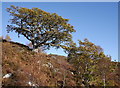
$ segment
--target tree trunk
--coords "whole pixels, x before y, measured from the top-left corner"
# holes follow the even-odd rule
[[[31,41],[33,46],[33,50],[38,48],[38,45],[35,45],[34,39],[33,41]]]
[[[104,88],[105,88],[106,84],[105,72],[104,74],[103,82],[104,84]]]

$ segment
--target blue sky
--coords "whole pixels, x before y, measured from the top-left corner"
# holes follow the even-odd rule
[[[112,56],[112,60],[118,60],[118,3],[116,2],[35,2],[18,2],[3,2],[2,5],[2,22],[3,36],[7,35],[6,28],[7,23],[8,25],[8,21],[10,18],[9,14],[10,13],[6,12],[6,8],[10,7],[10,5],[12,5],[29,8],[36,7],[48,12],[52,13],[56,13],[61,16],[65,18],[70,19],[69,23],[74,26],[75,30],[76,28],[76,33],[72,33],[74,42],[78,43],[77,41],[78,39],[83,40],[85,39],[83,38],[88,38],[89,40],[97,45],[101,46],[103,48],[106,55],[110,55]],[[25,44],[29,42],[29,41],[22,36],[19,38],[18,38],[16,33],[13,32],[9,33],[9,34],[13,41],[19,42]],[[45,52],[50,53],[62,55],[66,55],[62,49],[56,50],[52,48],[49,50]]]

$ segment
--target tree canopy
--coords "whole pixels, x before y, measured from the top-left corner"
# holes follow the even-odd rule
[[[108,73],[110,73],[112,68],[110,64],[111,64],[110,59],[111,61],[111,57],[105,55],[102,48],[101,47],[96,45],[88,40],[89,39],[84,39],[84,41],[80,41],[79,39],[79,44],[78,46],[74,43],[69,44],[69,46],[64,46],[64,48],[68,54],[68,61],[72,64],[73,64],[74,67],[76,72],[74,73],[76,78],[76,82],[78,86],[82,86],[83,85],[87,88],[89,88],[89,86],[94,85],[103,86],[110,85],[112,84],[107,84],[110,83],[105,77]],[[100,69],[102,69],[101,73],[100,70]],[[107,80],[107,83],[106,82],[105,80]]]
[[[34,49],[38,48],[39,47],[44,46],[48,49],[51,47],[49,46],[54,46],[58,48],[61,44],[66,44],[64,43],[70,42],[72,41],[72,37],[71,33],[76,31],[72,28],[74,27],[68,23],[69,19],[64,19],[64,18],[60,16],[55,13],[49,13],[42,10],[38,8],[34,8],[30,9],[16,6],[11,5],[11,7],[9,8],[7,8],[7,10],[10,14],[13,17],[10,19],[10,23],[12,24],[7,25],[7,30],[8,32],[13,31],[17,32],[19,37],[19,33],[20,34],[26,37],[32,44]]]

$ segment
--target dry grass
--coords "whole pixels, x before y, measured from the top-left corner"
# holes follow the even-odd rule
[[[11,86],[29,86],[28,82],[30,81],[38,86],[52,86],[63,85],[60,83],[64,82],[65,84],[65,86],[75,86],[75,83],[73,74],[71,74],[70,70],[73,69],[71,65],[66,61],[66,57],[62,56],[54,55],[48,55],[40,53],[36,53],[30,50],[28,47],[18,43],[16,43],[4,41],[2,44],[2,70],[3,76],[8,73],[12,73],[13,74],[10,78],[2,79],[2,85],[6,86],[10,85]]]

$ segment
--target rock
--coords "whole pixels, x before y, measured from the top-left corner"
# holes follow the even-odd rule
[[[55,67],[54,72],[58,72],[59,70],[60,69],[56,68]]]
[[[9,73],[4,76],[2,77],[4,78],[8,78],[12,76],[12,73]]]
[[[44,64],[41,66],[49,67],[49,65],[48,64]]]
[[[29,83],[28,81],[29,86],[34,86],[34,88],[37,88],[38,85],[33,83],[29,81]]]
[[[50,62],[46,63],[48,64],[50,68],[53,68],[53,66]]]
[[[54,59],[58,59],[54,56],[50,56]]]
[[[37,52],[38,54],[39,50],[38,49],[34,49],[31,51]]]
[[[40,62],[42,61],[37,61],[38,64],[42,63]]]
[[[53,68],[53,65],[49,62],[46,64],[41,65],[44,66],[48,67]]]
[[[75,73],[71,72],[72,75],[75,75],[73,74]]]
[[[33,84],[30,82],[27,83],[31,86]]]

